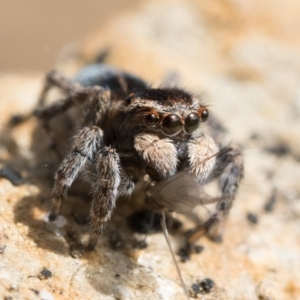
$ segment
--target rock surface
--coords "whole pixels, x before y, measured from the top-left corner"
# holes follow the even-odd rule
[[[188,288],[195,282],[211,277],[215,285],[210,293],[196,296],[202,299],[300,299],[300,120],[300,41],[298,37],[300,4],[294,0],[283,2],[276,0],[269,2],[236,0],[198,1],[145,1],[133,10],[117,15],[106,26],[91,34],[81,45],[76,55],[59,63],[58,68],[68,74],[72,74],[83,64],[93,60],[104,49],[110,48],[108,63],[136,74],[158,86],[168,73],[180,74],[180,84],[198,94],[205,92],[204,98],[228,129],[232,140],[243,147],[245,160],[245,177],[224,231],[223,243],[217,244],[204,237],[198,241],[205,249],[199,254],[192,254],[188,261],[179,265]],[[41,89],[43,74],[28,73],[0,74],[1,143],[0,148],[0,167],[9,167],[23,175],[24,184],[16,187],[6,179],[0,177],[0,294],[3,299],[184,299],[175,268],[162,233],[151,234],[147,239],[148,248],[140,250],[133,247],[135,237],[127,226],[126,218],[144,205],[120,200],[106,231],[94,252],[85,253],[81,245],[86,239],[88,232],[87,218],[89,207],[87,196],[74,191],[65,201],[60,224],[55,228],[50,228],[46,221],[53,175],[57,164],[54,155],[48,149],[49,140],[33,118],[13,129],[8,129],[6,124],[13,114],[29,112],[35,105]],[[195,224],[185,216],[178,216],[184,226],[171,236],[172,247],[177,250],[182,244],[183,232]],[[110,241],[113,234],[119,234],[123,241],[114,250]],[[206,212],[203,208],[197,208],[196,213]]]

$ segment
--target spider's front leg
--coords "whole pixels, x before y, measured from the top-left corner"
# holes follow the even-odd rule
[[[72,152],[67,155],[63,160],[60,166],[55,175],[54,188],[53,186],[52,197],[53,195],[52,205],[49,216],[49,221],[54,221],[59,213],[60,208],[63,198],[66,197],[68,189],[76,178],[79,172],[84,166],[88,159],[92,159],[95,154],[102,147],[103,141],[103,134],[102,130],[98,127],[94,126],[87,126],[80,131],[74,140]]]
[[[220,149],[217,156],[211,158],[206,160],[207,166],[203,168],[202,166],[192,165],[192,173],[200,182],[204,183],[218,177],[219,179],[219,186],[222,194],[218,203],[217,204],[217,208],[215,213],[211,215],[207,221],[190,232],[187,241],[192,242],[199,238],[203,233],[207,234],[212,239],[218,241],[222,238],[221,227],[232,206],[234,200],[241,180],[243,176],[244,165],[242,155],[240,149],[236,146],[228,146]],[[189,155],[191,164],[195,160],[194,156],[190,156]],[[209,172],[204,171],[202,175],[200,170],[205,170],[209,170]],[[190,155],[195,154],[191,151],[188,151]],[[197,146],[189,147],[190,150]],[[212,145],[212,141],[208,143]]]
[[[161,139],[153,134],[140,134],[135,137],[134,144],[135,149],[142,158],[148,167],[155,170],[158,177],[156,180],[164,179],[175,174],[177,167],[178,160],[177,155],[177,151],[175,146],[171,140],[167,138]]]
[[[99,237],[102,233],[107,221],[110,219],[112,212],[115,207],[116,200],[118,195],[118,189],[120,185],[121,179],[120,160],[118,155],[115,150],[109,147],[107,147],[100,151],[98,155],[96,171],[98,176],[97,182],[95,182],[95,187],[93,195],[93,200],[90,214],[91,218],[91,231],[89,240],[88,245],[88,250],[93,250],[95,247]]]

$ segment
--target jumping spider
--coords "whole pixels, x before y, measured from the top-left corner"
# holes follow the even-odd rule
[[[219,235],[219,226],[229,212],[243,174],[243,162],[240,150],[236,147],[222,145],[222,137],[225,131],[217,119],[209,115],[209,110],[200,99],[181,89],[175,88],[152,88],[144,81],[132,75],[101,64],[93,64],[82,69],[74,79],[70,80],[55,71],[49,73],[39,102],[40,106],[33,114],[40,119],[47,129],[50,120],[73,107],[78,107],[83,114],[82,128],[74,138],[72,150],[62,161],[56,173],[52,194],[53,198],[49,220],[54,221],[59,213],[62,201],[79,172],[83,170],[86,180],[90,183],[92,192],[91,216],[91,230],[87,249],[93,250],[107,222],[110,218],[119,196],[129,196],[133,191],[137,183],[147,177],[151,183],[146,199],[153,209],[160,209],[174,210],[180,213],[185,211],[184,205],[196,206],[190,201],[188,187],[185,192],[186,196],[176,193],[174,201],[162,200],[153,189],[175,181],[179,189],[189,185],[188,180],[192,181],[191,190],[197,181],[199,194],[192,198],[202,204],[217,202],[216,212],[202,225],[195,229],[191,236],[206,233],[212,237]],[[202,186],[215,178],[219,178],[219,185],[222,195],[218,197],[210,197],[202,190]],[[66,96],[61,100],[45,106],[45,99],[51,87],[58,87]],[[202,124],[207,121],[210,136],[202,131]],[[181,174],[190,174],[188,178]]]

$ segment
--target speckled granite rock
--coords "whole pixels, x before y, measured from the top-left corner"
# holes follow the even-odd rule
[[[300,56],[300,42],[298,37],[300,5],[297,1],[273,1],[271,6],[268,2],[235,0],[221,1],[164,1],[144,2],[133,10],[117,16],[103,28],[89,36],[81,45],[78,51],[80,58],[64,60],[57,67],[71,75],[82,62],[90,61],[104,49],[110,47],[109,63],[139,75],[156,85],[160,84],[168,72],[177,72],[182,80],[182,85],[197,93],[204,91],[207,101],[229,130],[232,140],[244,148],[246,174],[237,199],[224,230],[224,243],[216,244],[204,238],[198,241],[205,249],[199,254],[193,254],[186,263],[179,263],[187,286],[205,278],[212,278],[216,284],[210,294],[197,296],[202,299],[300,299],[300,131]],[[125,221],[133,211],[133,205],[127,201],[120,201],[105,234],[94,252],[85,254],[79,244],[87,238],[88,226],[85,220],[89,209],[88,200],[76,191],[65,202],[62,213],[67,222],[56,235],[49,231],[44,220],[48,210],[52,175],[57,164],[52,154],[48,152],[46,135],[37,128],[36,120],[31,120],[9,131],[4,125],[13,113],[31,111],[41,88],[42,74],[24,73],[20,74],[1,74],[0,79],[0,96],[1,125],[0,166],[10,166],[24,177],[24,185],[14,187],[7,179],[0,179],[0,296],[5,299],[84,299],[184,299],[170,254],[162,233],[152,234],[147,239],[148,247],[142,251],[133,248],[133,236]],[[182,244],[183,231],[194,225],[190,219],[178,216],[185,226],[171,236],[172,247],[177,250]],[[109,238],[116,231],[122,236],[124,245],[118,250],[111,250]],[[52,272],[50,278],[40,275],[44,267]],[[269,199],[276,188],[274,207]],[[204,208],[196,208],[196,213],[205,213]],[[136,204],[136,210],[143,204]]]

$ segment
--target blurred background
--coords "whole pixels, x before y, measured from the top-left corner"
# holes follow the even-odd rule
[[[0,71],[7,70],[15,70],[26,69],[46,71],[53,66],[59,52],[66,44],[75,42],[86,35],[90,31],[102,25],[115,14],[126,8],[133,6],[136,0],[112,0],[108,1],[98,0],[74,1],[70,0],[59,1],[19,0],[0,0]]]
[[[216,284],[215,290],[207,299],[246,299],[300,299],[300,124],[300,0],[114,0],[58,1],[24,0],[0,0],[0,128],[16,113],[25,113],[34,110],[43,84],[44,74],[53,67],[69,77],[85,64],[96,60],[105,49],[109,50],[107,63],[137,75],[157,88],[168,74],[179,75],[179,86],[201,97],[228,130],[229,141],[242,147],[245,163],[245,176],[225,227],[223,243],[218,245],[204,238],[199,240],[204,249],[202,255],[193,255],[190,261],[180,265],[187,285],[206,277],[212,278]],[[161,278],[178,279],[163,237],[159,234],[149,237],[149,246],[139,257],[131,270],[126,266],[118,264],[130,259],[125,255],[109,249],[107,241],[111,228],[126,228],[126,217],[130,212],[123,209],[127,203],[119,203],[96,255],[89,256],[87,267],[85,260],[68,261],[67,247],[52,243],[53,237],[48,234],[46,243],[42,217],[48,209],[48,203],[42,201],[39,192],[50,191],[48,178],[36,176],[42,169],[35,158],[39,155],[50,165],[51,156],[35,149],[35,144],[49,153],[49,141],[37,125],[36,120],[32,120],[10,131],[3,130],[13,141],[0,147],[0,162],[12,162],[17,171],[23,166],[25,175],[30,174],[34,185],[15,188],[5,179],[0,183],[0,227],[10,239],[0,271],[0,299],[2,284],[5,297],[17,298],[10,287],[19,282],[22,299],[32,299],[32,290],[45,289],[52,291],[56,299],[101,299],[111,299],[110,294],[116,299],[180,299],[180,296],[160,297],[159,287],[182,294],[180,287],[169,280],[166,284]],[[71,213],[75,207],[72,197],[65,202],[63,214],[80,234],[85,232],[83,226],[76,225]],[[52,266],[55,273],[54,279],[34,282],[33,274],[37,274],[40,266]],[[190,229],[189,220],[181,216],[185,230]],[[20,260],[14,253],[22,253],[27,259]],[[77,205],[86,205],[78,194]],[[54,174],[45,169],[52,181]],[[125,288],[115,289],[117,282]],[[123,274],[120,278],[115,278],[115,273]],[[270,202],[274,208],[265,209]],[[140,265],[137,273],[131,271]],[[73,283],[66,289],[66,282]],[[57,100],[57,94],[53,93],[53,99]],[[43,137],[37,138],[36,131]],[[126,293],[136,296],[129,298]],[[150,274],[148,268],[155,271]]]

